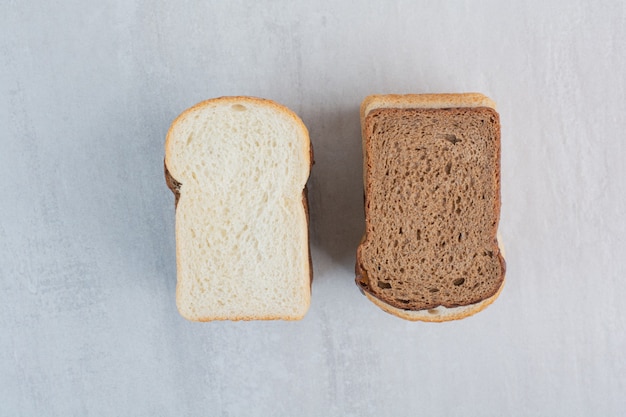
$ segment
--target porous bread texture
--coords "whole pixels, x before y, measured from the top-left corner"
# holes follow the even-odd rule
[[[303,193],[312,161],[308,132],[301,120],[290,110],[272,101],[248,97],[223,97],[202,102],[184,112],[173,122],[167,135],[165,163],[170,185],[177,185],[180,195],[176,209],[177,306],[182,316],[192,321],[274,319],[295,320],[303,318],[309,306],[311,272],[309,260],[308,226]]]
[[[506,278],[504,276],[503,281],[498,290],[494,295],[477,303],[466,306],[454,307],[448,308],[441,306],[431,309],[413,311],[394,307],[378,299],[362,288],[361,290],[366,297],[384,311],[391,314],[410,321],[437,322],[443,322],[462,319],[482,311],[494,302],[498,298],[504,287]],[[498,244],[502,258],[506,257],[502,240],[498,235]],[[357,276],[357,284],[361,285]],[[362,272],[357,272],[358,277]],[[359,271],[358,265],[356,270]]]
[[[505,265],[496,238],[500,204],[499,181],[500,132],[498,115],[493,108],[493,102],[480,94],[448,95],[370,96],[362,103],[362,114],[365,165],[366,231],[357,255],[357,283],[371,300],[384,310],[408,320],[447,321],[465,317],[483,309],[497,298],[503,285]]]

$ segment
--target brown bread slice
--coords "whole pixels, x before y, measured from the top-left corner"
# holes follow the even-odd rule
[[[483,309],[497,297],[504,282],[505,264],[496,238],[500,211],[500,130],[499,117],[491,100],[479,94],[451,94],[442,95],[370,96],[362,104],[366,231],[357,253],[357,283],[369,298],[386,311],[410,320],[441,321],[463,318]]]

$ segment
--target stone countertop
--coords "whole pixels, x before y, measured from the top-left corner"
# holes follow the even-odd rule
[[[61,3],[28,0],[5,4],[0,20],[0,306],[0,415],[162,416],[392,416],[623,416],[626,412],[626,316],[623,311],[626,278],[626,117],[626,6],[620,1],[438,2],[412,1],[230,2],[102,1]],[[365,96],[376,93],[464,92],[484,92],[497,102],[502,124],[502,208],[500,229],[507,249],[507,284],[500,298],[484,312],[462,321],[440,324],[410,323],[385,314],[362,296],[353,281],[354,254],[363,229],[361,144],[358,107]],[[163,179],[164,136],[170,123],[182,110],[206,98],[224,95],[252,95],[276,100],[297,112],[310,130],[316,161],[310,181],[311,237],[315,276],[311,309],[302,322],[189,323],[178,315],[175,305],[174,199]]]

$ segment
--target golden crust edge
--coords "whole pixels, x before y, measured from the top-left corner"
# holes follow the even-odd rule
[[[434,108],[432,109],[445,108],[474,107],[489,107],[496,110],[496,103],[484,94],[471,92],[473,93],[452,93],[430,94],[395,94],[373,95],[367,96],[363,101],[360,107],[361,123],[363,124],[364,119],[370,111],[382,108]]]

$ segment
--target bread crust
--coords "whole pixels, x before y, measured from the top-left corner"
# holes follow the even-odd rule
[[[309,160],[308,172],[310,176],[310,170],[314,163],[314,154],[308,131],[302,120],[290,109],[271,100],[247,96],[224,96],[203,101],[185,110],[172,122],[166,136],[165,146],[164,173],[166,184],[175,197],[175,211],[179,201],[183,184],[175,179],[171,174],[168,168],[168,160],[173,151],[171,141],[172,133],[178,122],[184,119],[191,113],[203,107],[226,104],[230,103],[234,104],[247,103],[268,106],[287,116],[297,125],[304,137],[308,139],[306,143]],[[185,316],[180,308],[179,313],[188,320],[202,322],[227,320],[232,321],[273,320],[279,319],[289,321],[301,320],[308,310],[310,303],[310,292],[312,287],[313,271],[310,245],[309,240],[309,224],[310,220],[308,200],[308,190],[305,183],[302,193],[302,202],[306,220],[307,251],[308,255],[309,287],[309,296],[302,315],[290,316],[283,315],[279,317],[273,316],[266,316],[244,315],[234,317],[230,316],[192,317]],[[177,272],[180,268],[180,262],[179,245],[176,244],[176,256]],[[178,284],[176,290],[177,305],[180,299],[180,290]]]
[[[451,93],[446,93],[442,94],[413,94],[399,95],[395,94],[381,95],[371,95],[365,98],[360,107],[361,123],[363,124],[365,118],[370,111],[380,108],[429,108],[433,109],[444,108],[479,107],[489,107],[496,110],[496,106],[495,102],[483,94],[477,93],[463,93],[459,94]]]
[[[180,197],[180,189],[182,184],[173,178],[174,177],[170,174],[164,159],[164,173],[167,187],[171,190],[175,197],[175,208],[177,207]]]
[[[452,308],[438,307],[434,309],[413,311],[400,309],[390,305],[382,301],[363,289],[363,294],[371,301],[384,311],[393,315],[409,321],[440,322],[459,320],[471,316],[485,309],[497,299],[504,287],[504,279],[502,284],[494,295],[477,303],[466,306],[456,307]]]
[[[501,284],[495,290],[493,294],[484,299],[472,304],[461,306],[445,306],[441,305],[434,308],[418,310],[406,310],[390,304],[376,297],[369,289],[367,274],[361,267],[362,259],[361,249],[368,235],[364,234],[357,250],[355,270],[357,285],[368,299],[385,311],[404,319],[414,321],[439,322],[461,319],[472,315],[484,309],[498,297],[504,286],[506,265],[497,228],[499,221],[501,201],[500,196],[500,157],[498,157],[496,166],[497,184],[497,200],[494,209],[497,215],[496,230],[492,231],[498,251],[497,255],[501,265],[502,275]],[[495,110],[496,106],[492,100],[479,93],[466,93],[462,94],[438,94],[374,95],[366,97],[360,106],[360,113],[362,132],[364,168],[368,166],[368,145],[366,139],[366,119],[369,113],[375,110],[385,108],[397,108],[401,109],[412,108],[436,109],[474,107],[486,107]],[[365,168],[363,173],[364,187],[364,197],[370,190]],[[497,154],[500,155],[500,142],[497,142]],[[370,224],[366,215],[366,226]]]

